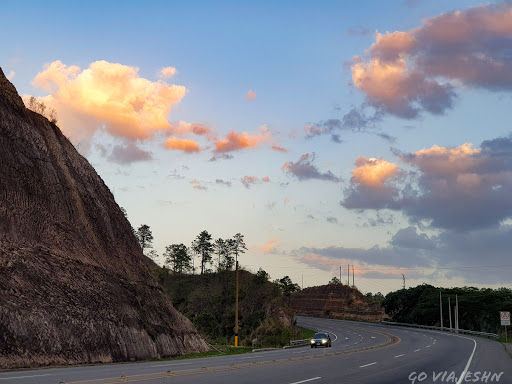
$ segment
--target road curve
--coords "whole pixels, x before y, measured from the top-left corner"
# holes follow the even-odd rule
[[[39,384],[75,384],[160,383],[176,384],[187,383],[263,383],[267,384],[338,383],[410,383],[414,384],[433,383],[486,382],[512,383],[512,360],[500,343],[484,339],[424,330],[338,320],[298,317],[297,324],[313,329],[331,333],[332,348],[312,348],[306,347],[283,349],[239,355],[174,361],[134,363],[42,369],[10,372],[0,372],[0,383]]]

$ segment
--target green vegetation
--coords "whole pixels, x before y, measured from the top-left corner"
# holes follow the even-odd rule
[[[504,330],[500,325],[499,311],[512,311],[512,290],[507,288],[494,289],[486,288],[480,289],[473,287],[454,288],[446,289],[424,284],[413,288],[404,289],[389,293],[382,302],[386,312],[394,321],[399,322],[436,326],[440,326],[440,311],[439,306],[440,302],[439,293],[442,292],[443,314],[443,325],[448,328],[449,324],[448,297],[450,299],[450,305],[452,309],[452,324],[454,324],[454,316],[455,296],[458,295],[459,313],[459,328],[483,332],[499,333]]]
[[[204,273],[203,275],[175,274],[167,268],[161,268],[157,277],[164,291],[177,309],[192,321],[201,335],[212,344],[229,345],[234,343],[235,301],[236,271],[222,270],[215,273]],[[239,272],[239,333],[240,345],[255,347],[280,347],[289,344],[290,340],[301,338],[301,330],[294,325],[292,314],[284,299],[283,291],[280,285],[268,281],[269,275],[260,269],[255,275],[241,268]]]

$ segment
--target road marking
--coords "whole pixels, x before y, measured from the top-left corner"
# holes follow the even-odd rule
[[[22,376],[12,377],[0,378],[0,380],[9,380],[16,379],[31,378],[47,376],[51,376],[53,374],[40,374],[40,375]]]
[[[404,354],[402,354],[394,356],[394,358],[396,358],[404,356]]]
[[[261,357],[259,356],[252,356],[248,357],[242,357],[239,359],[251,359]]]
[[[298,352],[293,352],[293,354],[297,354],[304,353],[307,351],[302,351]]]
[[[427,345],[426,348],[428,348],[432,345]]]
[[[296,382],[290,383],[291,384],[299,384],[312,381],[317,380],[322,378],[320,377],[314,377],[316,378],[312,378]]]
[[[474,343],[474,347],[471,355],[470,358],[469,358],[464,370],[461,375],[458,381],[457,380],[457,384],[461,384],[464,380],[465,378],[473,357],[476,350],[477,344],[475,340],[474,339],[466,338],[468,337],[458,336],[454,335],[454,336],[464,338],[470,340],[472,340]]]
[[[372,362],[374,363],[370,363],[365,365],[360,366],[360,368],[362,368],[370,366],[377,364],[377,362]]]
[[[418,349],[413,352],[417,352],[421,350],[422,349]]]
[[[184,365],[193,364],[189,362],[184,362],[186,363],[172,363],[164,364],[154,365],[150,367],[160,367],[167,366],[180,365]]]

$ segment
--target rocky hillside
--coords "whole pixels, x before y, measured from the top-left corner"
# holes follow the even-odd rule
[[[366,297],[359,291],[346,285],[338,284],[331,284],[322,286],[306,288],[301,291],[294,293],[290,296],[290,306],[294,310],[295,314],[351,320],[374,321],[380,321],[386,316],[381,305]]]
[[[200,338],[191,322],[174,309],[151,274],[152,262],[143,256],[127,220],[107,187],[86,159],[81,156],[56,126],[41,115],[26,109],[16,90],[0,70],[0,368],[8,368],[60,364],[107,362],[146,359],[207,350],[207,344]]]

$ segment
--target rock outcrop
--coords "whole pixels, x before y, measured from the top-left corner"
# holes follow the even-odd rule
[[[150,273],[154,263],[143,255],[129,223],[108,188],[85,158],[80,155],[55,124],[51,123],[44,117],[27,109],[15,88],[0,69],[0,368],[9,368],[48,365],[141,360],[208,350],[208,346],[199,336],[190,321],[174,309]]]
[[[381,305],[364,297],[361,292],[346,285],[336,284],[306,288],[298,292],[293,293],[290,297],[290,306],[296,314],[303,315],[351,320],[372,321],[379,321],[387,318]]]

